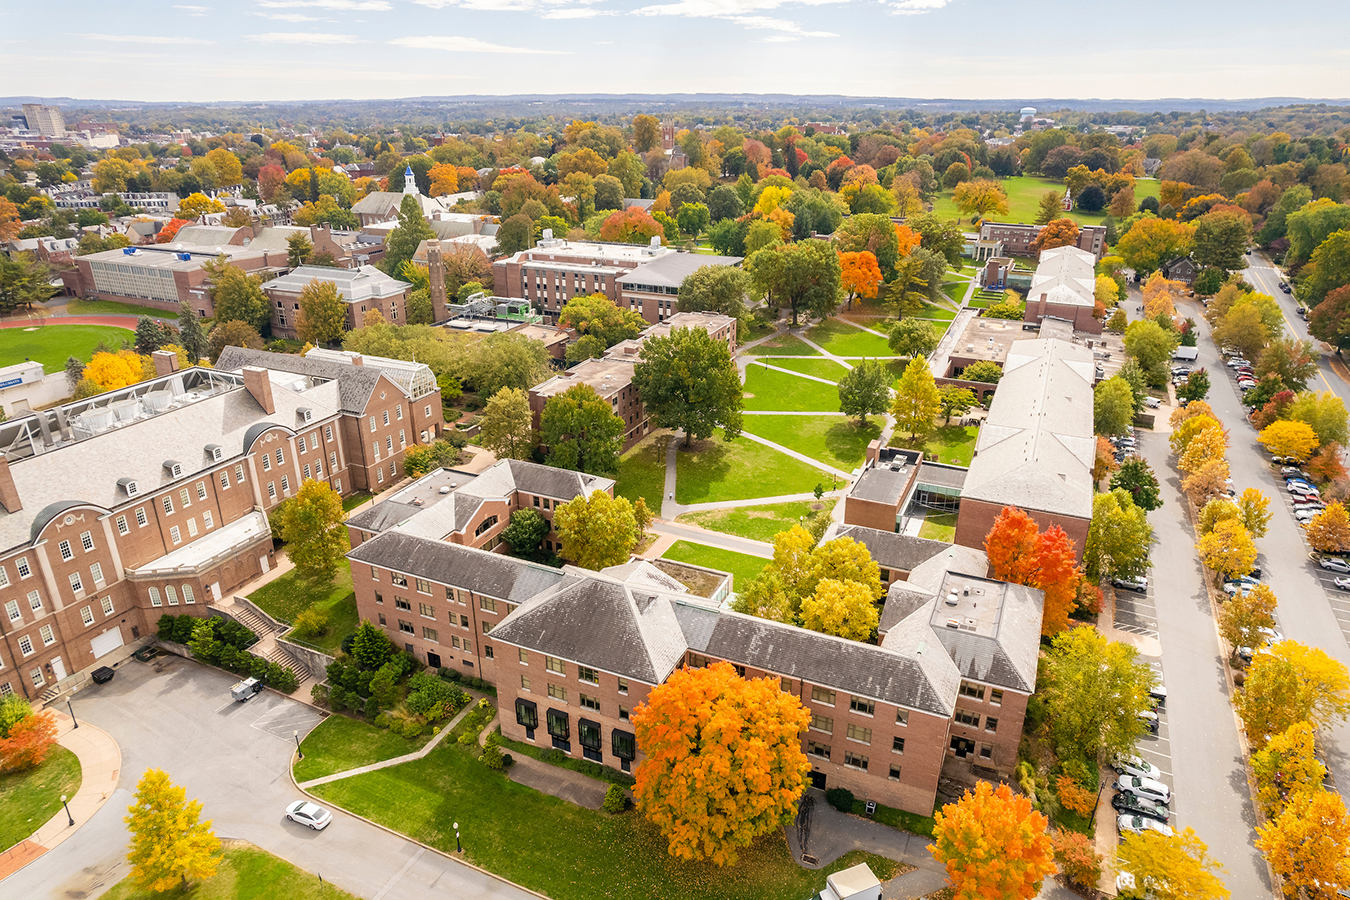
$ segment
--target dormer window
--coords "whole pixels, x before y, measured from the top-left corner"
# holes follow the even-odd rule
[[[118,486],[123,489],[127,497],[133,497],[138,495],[139,491],[137,483],[134,479],[126,478],[118,479]]]
[[[163,466],[169,473],[172,478],[176,479],[182,476],[183,472],[181,464],[178,461],[166,460],[163,464]]]
[[[313,418],[313,410],[309,408],[298,408],[297,413],[302,423],[310,423]]]
[[[208,457],[213,461],[218,462],[223,459],[223,447],[215,444],[206,445],[205,451]]]

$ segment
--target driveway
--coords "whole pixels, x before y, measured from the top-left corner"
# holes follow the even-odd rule
[[[141,774],[148,768],[161,768],[193,798],[200,799],[218,837],[249,841],[367,900],[466,897],[523,900],[535,896],[338,811],[327,830],[314,833],[284,819],[283,807],[304,795],[294,788],[287,772],[296,734],[302,739],[321,719],[312,708],[266,691],[244,704],[228,699],[232,676],[172,657],[148,665],[128,660],[112,682],[82,691],[75,699],[75,715],[108,731],[121,746],[123,766],[118,788],[108,803],[72,838],[0,884],[0,897],[31,898],[96,898],[128,872],[124,859],[128,839],[122,820]]]

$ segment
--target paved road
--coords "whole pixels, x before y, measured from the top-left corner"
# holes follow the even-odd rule
[[[463,897],[528,900],[534,896],[337,811],[329,829],[316,833],[284,820],[283,808],[301,796],[286,775],[296,730],[303,737],[319,720],[311,708],[266,692],[243,705],[229,700],[230,676],[176,659],[161,672],[132,661],[122,666],[113,682],[82,692],[75,702],[76,714],[111,733],[122,747],[123,767],[118,791],[84,828],[54,850],[0,884],[0,898],[95,898],[124,875],[127,836],[121,821],[141,773],[148,767],[162,768],[193,797],[201,799],[219,837],[246,839],[367,900],[426,900]]]
[[[1276,298],[1291,332],[1301,339],[1313,340],[1319,349],[1319,376],[1309,383],[1309,388],[1320,391],[1331,390],[1350,406],[1350,386],[1332,370],[1330,363],[1332,355],[1321,351],[1322,343],[1311,337],[1305,321],[1296,314],[1298,303],[1291,295],[1287,295],[1279,290],[1279,284],[1283,279],[1283,273],[1261,254],[1252,254],[1249,268],[1243,272],[1244,278],[1260,292]]]
[[[1172,806],[1176,826],[1193,828],[1208,845],[1210,853],[1226,866],[1224,880],[1235,898],[1271,897],[1272,891],[1265,864],[1253,845],[1255,816],[1247,786],[1238,733],[1223,673],[1224,662],[1203,581],[1204,575],[1194,548],[1195,538],[1188,521],[1176,471],[1169,462],[1170,449],[1166,435],[1140,433],[1139,448],[1160,479],[1164,505],[1149,516],[1156,533],[1152,557],[1151,590],[1161,648],[1164,682],[1168,689],[1166,724],[1174,796]],[[1167,773],[1168,765],[1145,753]],[[1140,749],[1150,749],[1146,738]]]

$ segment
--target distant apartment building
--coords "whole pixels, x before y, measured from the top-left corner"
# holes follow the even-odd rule
[[[63,138],[66,134],[65,120],[62,111],[58,107],[39,104],[26,104],[22,105],[24,117],[27,121],[29,129],[49,138]]]
[[[172,212],[177,210],[180,198],[174,192],[117,192],[112,194],[120,199],[130,207],[153,212]],[[57,208],[70,209],[99,209],[102,199],[107,194],[100,194],[90,190],[74,190],[55,193],[52,197],[53,202]]]
[[[1018,256],[1031,256],[1031,246],[1043,226],[1035,225],[1003,223],[985,221],[982,225],[979,235],[979,244],[991,248],[988,255],[997,256],[1009,255]],[[1081,225],[1077,247],[1092,254],[1096,263],[1105,255],[1107,245],[1105,225]]]

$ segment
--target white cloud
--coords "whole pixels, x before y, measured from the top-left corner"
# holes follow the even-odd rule
[[[164,36],[126,35],[83,33],[74,36],[90,40],[124,43],[159,44],[195,44],[199,45],[214,44],[214,41],[200,38]]]
[[[187,11],[191,16],[203,16],[212,9],[211,7],[192,5],[174,5],[172,8]]]
[[[944,8],[952,0],[891,0],[887,4],[893,14],[902,15],[917,15]]]
[[[452,7],[480,11],[529,11],[550,10],[542,16],[549,19],[588,18],[598,15],[614,15],[614,12],[589,12],[571,5],[572,0],[413,0],[415,4],[434,9],[441,9]],[[599,2],[599,0],[574,0],[579,4],[584,5]]]
[[[777,31],[783,33],[764,39],[770,41],[779,42],[807,37],[839,37],[836,33],[821,31],[807,31],[797,24],[786,20],[762,16],[726,16],[722,18],[747,28]]]
[[[564,51],[542,50],[511,47],[486,42],[473,38],[453,36],[413,36],[390,40],[388,44],[417,49],[441,50],[451,52],[512,54],[569,55]]]
[[[286,32],[280,33],[270,33],[250,35],[246,36],[249,40],[262,43],[333,45],[359,43],[360,39],[349,35],[321,33]]]
[[[282,21],[292,23],[327,21],[333,21],[331,18],[312,16],[296,13],[262,13],[254,12],[249,15],[266,18],[271,20]]]
[[[257,0],[258,5],[264,8],[278,9],[289,8],[313,8],[340,11],[387,11],[393,8],[387,0]]]
[[[677,0],[677,2],[645,6],[632,11],[640,15],[671,15],[693,17],[724,18],[747,15],[762,10],[776,9],[789,4],[812,6],[846,2],[848,0]],[[917,2],[939,2],[939,0],[917,0]],[[911,0],[898,0],[898,2],[911,2]]]
[[[572,19],[586,19],[600,16],[615,15],[613,11],[583,8],[576,8],[556,9],[543,13],[542,18],[555,20]]]

